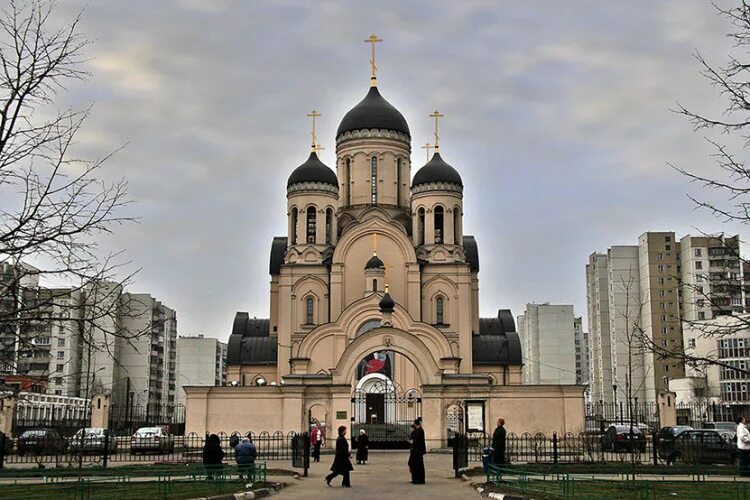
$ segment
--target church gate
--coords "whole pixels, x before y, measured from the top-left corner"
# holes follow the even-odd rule
[[[350,434],[354,447],[361,430],[365,430],[369,438],[369,448],[374,449],[408,449],[411,427],[414,420],[422,415],[422,401],[421,394],[416,389],[402,390],[396,382],[387,379],[375,381],[365,389],[356,389],[351,398],[351,417]]]

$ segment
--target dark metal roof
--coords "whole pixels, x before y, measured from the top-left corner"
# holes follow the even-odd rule
[[[373,255],[368,261],[365,266],[365,269],[372,269],[385,268],[385,266],[383,262],[377,255]]]
[[[270,255],[269,272],[272,275],[276,275],[280,274],[280,268],[283,263],[287,247],[287,237],[274,237],[272,243]]]
[[[293,186],[293,184],[309,182],[318,182],[332,185],[338,188],[338,181],[335,172],[319,160],[316,152],[312,152],[307,160],[293,171],[288,180],[287,187]]]
[[[472,337],[473,363],[481,364],[522,365],[522,353],[520,339],[515,330],[515,322],[509,309],[498,310],[498,318],[480,318],[480,333]]]
[[[380,312],[393,312],[395,305],[394,301],[388,292],[386,292],[379,302]]]
[[[474,236],[468,235],[470,236],[463,236],[463,243],[464,253],[466,258],[470,265],[470,270],[473,272],[479,272],[479,262],[478,247]]]
[[[270,321],[266,319],[249,318],[249,314],[245,312],[237,312],[234,320],[232,332],[229,338],[227,349],[227,363],[232,364],[275,364],[278,340],[277,336],[269,336]]]
[[[403,133],[410,137],[408,124],[402,114],[386,100],[381,95],[376,87],[371,87],[364,99],[360,102],[345,115],[340,124],[337,131],[337,137],[346,132],[357,130],[370,129],[380,129],[391,130]]]
[[[433,156],[430,161],[417,171],[412,182],[412,187],[424,184],[428,184],[434,182],[441,182],[455,184],[462,187],[462,180],[459,173],[450,165],[443,160],[437,151]]]

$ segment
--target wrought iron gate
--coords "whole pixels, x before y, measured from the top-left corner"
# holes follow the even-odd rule
[[[404,392],[396,383],[389,380],[380,380],[369,385],[366,390],[359,389],[354,392],[351,399],[351,423],[350,432],[353,447],[356,447],[358,435],[362,429],[368,434],[370,449],[408,449],[412,422],[421,415],[421,407],[422,401],[421,394],[415,388]]]

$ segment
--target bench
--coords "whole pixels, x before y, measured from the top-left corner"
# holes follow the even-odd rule
[[[189,475],[194,481],[197,476],[203,476],[221,481],[240,479],[250,483],[265,482],[267,478],[267,466],[265,462],[257,462],[253,465],[224,464],[215,466],[207,466],[203,464],[195,464],[190,466],[187,471],[181,471],[176,474]]]

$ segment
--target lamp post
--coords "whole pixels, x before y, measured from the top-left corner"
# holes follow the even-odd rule
[[[617,385],[616,383],[612,385],[613,390],[613,394],[614,408],[615,417],[616,419],[618,413],[617,398]]]

